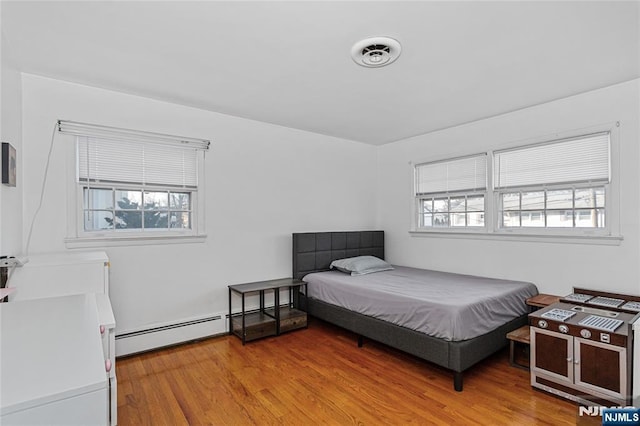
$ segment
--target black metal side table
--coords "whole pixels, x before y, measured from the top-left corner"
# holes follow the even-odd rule
[[[229,285],[229,335],[234,334],[242,340],[243,346],[248,341],[270,336],[277,336],[284,332],[307,327],[307,316],[305,312],[294,307],[295,291],[301,287],[306,288],[306,282],[290,278],[278,279],[240,284]],[[245,295],[259,294],[259,309],[247,312]],[[232,307],[232,297],[233,293],[240,295],[242,300],[241,311],[234,314]],[[288,288],[289,296],[288,304],[280,306],[280,292],[281,288]],[[273,306],[265,307],[265,292],[273,292]]]

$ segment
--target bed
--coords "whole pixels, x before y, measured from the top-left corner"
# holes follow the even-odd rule
[[[306,294],[300,294],[296,303],[310,315],[351,331],[357,335],[358,347],[363,345],[363,337],[380,342],[446,368],[453,372],[453,383],[455,391],[462,391],[464,371],[507,345],[506,334],[526,324],[528,311],[525,302],[525,298],[538,294],[534,284],[500,280],[399,267],[395,267],[394,271],[380,272],[362,277],[351,277],[341,272],[330,272],[319,276],[324,279],[335,280],[338,284],[328,288],[331,297],[322,296],[312,286],[320,284],[308,284]],[[451,321],[459,326],[448,334],[439,327],[429,328],[433,321],[423,321],[430,316],[428,309],[421,311],[419,306],[406,305],[408,310],[418,312],[422,320],[422,328],[414,324],[400,325],[384,315],[375,316],[358,305],[357,299],[363,300],[362,305],[368,305],[374,297],[364,296],[353,298],[351,302],[342,302],[340,293],[331,293],[341,286],[352,288],[352,292],[363,291],[355,285],[369,279],[369,284],[394,279],[394,276],[411,276],[424,273],[431,274],[441,285],[451,279],[467,281],[472,285],[488,282],[500,286],[511,283],[520,289],[516,297],[518,301],[504,302],[491,296],[494,307],[509,304],[509,316],[505,312],[497,315],[502,318],[484,329],[477,327],[467,311]],[[332,260],[368,255],[384,259],[384,231],[354,231],[350,232],[318,232],[293,234],[293,277],[299,279],[306,277],[313,278],[316,273],[328,271]],[[345,279],[354,278],[353,286],[341,283]],[[487,315],[486,307],[470,309],[483,311],[479,315]],[[472,321],[472,325],[459,324],[461,320]],[[396,300],[397,304],[409,301]],[[520,306],[514,311],[514,303]]]

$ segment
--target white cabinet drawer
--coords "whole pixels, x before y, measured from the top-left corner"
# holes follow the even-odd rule
[[[21,426],[22,425],[65,425],[69,426],[82,425],[107,425],[108,414],[106,401],[108,397],[107,388],[80,395],[70,398],[56,401],[9,414],[1,417],[0,424]]]

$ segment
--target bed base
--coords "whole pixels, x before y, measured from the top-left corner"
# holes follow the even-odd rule
[[[486,334],[464,341],[447,341],[420,333],[416,331],[348,310],[341,307],[310,298],[300,293],[298,300],[301,309],[306,310],[308,314],[357,334],[357,341],[358,347],[362,347],[364,337],[382,343],[453,371],[453,388],[460,393],[463,389],[463,372],[475,364],[481,361],[506,346],[508,342],[505,335],[509,332],[527,324],[527,314],[519,317]]]
[[[511,321],[485,334],[469,340],[452,342],[429,336],[419,332],[310,298],[301,293],[295,296],[295,303],[308,314],[353,332],[358,335],[358,347],[362,346],[364,337],[377,341],[453,371],[454,390],[459,391],[463,390],[463,372],[507,345],[506,334],[526,324],[528,319],[526,314]],[[371,231],[322,232],[294,233],[292,237],[292,266],[293,278],[300,279],[309,273],[329,270],[330,264],[332,260],[361,255],[371,255],[385,259],[384,231],[375,230]]]

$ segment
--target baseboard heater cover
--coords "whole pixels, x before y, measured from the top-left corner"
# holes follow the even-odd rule
[[[116,356],[123,356],[146,351],[192,340],[223,334],[227,332],[227,323],[228,319],[226,314],[218,314],[210,316],[172,323],[162,324],[142,329],[125,332],[116,335]]]

